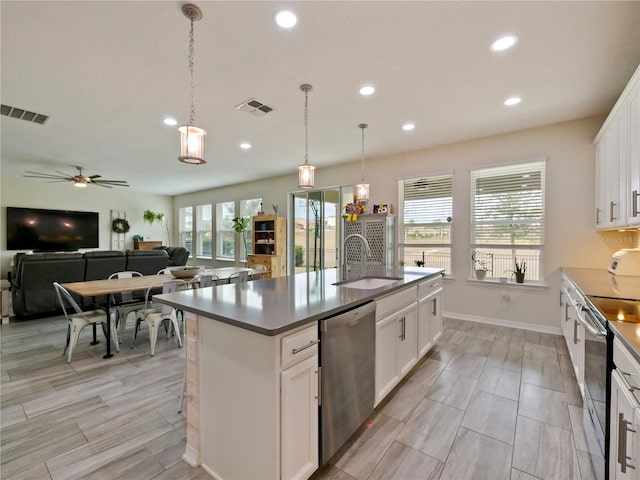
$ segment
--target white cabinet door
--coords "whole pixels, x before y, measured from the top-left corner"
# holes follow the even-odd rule
[[[627,194],[628,205],[627,208],[627,225],[636,225],[640,224],[640,83],[637,83],[631,96],[630,105],[630,122],[629,165],[628,173],[629,177],[629,186]]]
[[[430,306],[429,310],[430,318],[430,328],[431,340],[434,344],[442,333],[443,327],[441,304],[443,295],[439,294],[430,300]]]
[[[319,434],[318,419],[318,355],[315,355],[281,372],[281,480],[303,480],[309,478],[318,467],[318,438]]]
[[[633,479],[635,470],[627,465],[631,465],[637,469],[639,467],[637,459],[633,458],[634,444],[638,442],[632,430],[636,430],[633,425],[634,419],[634,409],[638,405],[629,391],[618,370],[614,369],[612,373],[611,390],[611,405],[609,475],[609,480],[618,480]]]
[[[418,301],[417,314],[417,342],[418,358],[424,356],[433,345],[432,340],[433,336],[430,329],[430,318],[431,314],[430,309],[432,305],[432,298],[435,294],[423,298]]]
[[[398,355],[399,375],[402,379],[417,362],[417,307],[414,305],[408,309],[405,309],[401,317],[399,318],[400,330],[398,349]]]
[[[398,319],[394,314],[376,323],[375,378],[375,406],[387,395],[400,380],[397,353],[397,347],[400,331]]]
[[[607,164],[609,156],[608,153],[608,145],[607,136],[603,135],[596,145],[596,190],[595,194],[596,200],[595,223],[596,229],[604,229],[607,217],[608,187]]]

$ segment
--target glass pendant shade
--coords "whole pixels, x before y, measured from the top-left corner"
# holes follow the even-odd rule
[[[356,200],[359,201],[368,201],[369,199],[369,190],[370,184],[361,183],[356,185]]]
[[[206,134],[205,130],[194,125],[183,125],[178,128],[180,135],[180,152],[179,161],[188,164],[202,164],[206,163],[205,157],[205,143],[204,138]]]
[[[310,189],[314,188],[315,180],[314,182],[315,170],[316,167],[306,163],[299,166],[298,169],[298,173],[299,181],[298,179],[299,188],[304,189]]]

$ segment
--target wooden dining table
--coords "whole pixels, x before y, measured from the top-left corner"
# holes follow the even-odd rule
[[[136,276],[132,277],[95,280],[64,283],[61,285],[71,292],[84,298],[93,298],[102,296],[106,296],[107,300],[104,306],[107,314],[107,332],[110,332],[111,324],[111,300],[115,294],[126,292],[144,291],[153,286],[159,285],[165,282],[175,280],[182,280],[189,284],[197,284],[200,276],[207,275],[215,275],[221,280],[228,279],[230,275],[243,271],[248,271],[250,275],[257,273],[262,273],[254,269],[241,267],[224,267],[220,268],[203,269],[193,277],[183,278],[178,278],[168,274]],[[102,358],[110,358],[114,355],[111,352],[111,340],[110,335],[106,335],[106,353]]]

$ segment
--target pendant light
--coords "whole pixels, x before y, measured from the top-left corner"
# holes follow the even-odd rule
[[[182,6],[182,12],[190,21],[189,44],[189,54],[188,58],[190,78],[190,110],[189,123],[179,127],[180,137],[180,155],[178,158],[180,162],[197,165],[207,163],[204,157],[205,151],[205,145],[204,138],[206,131],[202,128],[195,125],[194,86],[194,21],[201,19],[203,15],[200,8],[193,4],[186,4]]]
[[[308,162],[309,157],[308,152],[308,93],[313,90],[311,84],[304,84],[299,87],[305,94],[304,118],[305,128],[305,159],[304,164],[298,167],[299,188],[304,189],[310,189],[314,188],[314,176],[315,166],[310,165]]]
[[[369,201],[369,189],[370,185],[367,183],[365,183],[364,176],[364,142],[365,144],[364,136],[364,132],[368,125],[363,123],[358,125],[361,130],[362,145],[361,162],[361,183],[356,185],[356,190],[355,195],[357,201]]]

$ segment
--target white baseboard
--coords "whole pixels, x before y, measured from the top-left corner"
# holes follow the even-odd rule
[[[201,464],[200,467],[204,470],[211,476],[215,479],[213,480],[224,480],[221,476],[217,475],[214,471],[205,464]]]
[[[532,331],[557,335],[562,335],[562,331],[560,327],[554,327],[535,324],[511,321],[489,317],[450,312],[443,312],[443,318],[448,318],[457,320],[470,321],[498,326],[502,326]]]
[[[189,445],[186,445],[185,452],[182,457],[185,462],[194,467],[199,466],[199,452]]]

